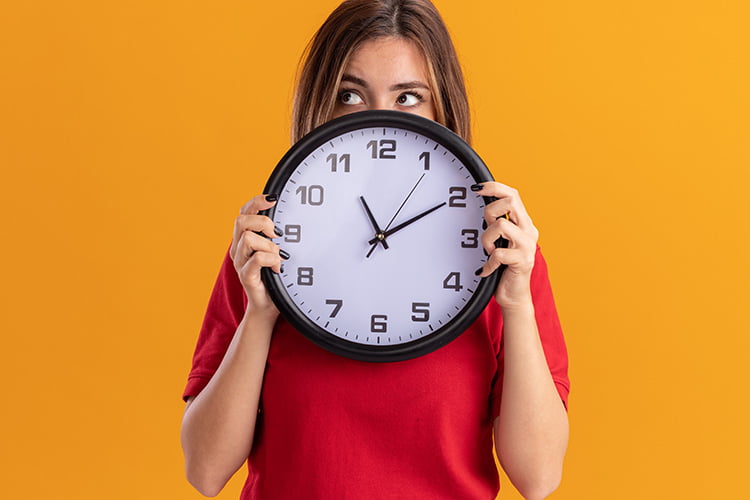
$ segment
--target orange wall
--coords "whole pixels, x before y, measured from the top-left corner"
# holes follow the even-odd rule
[[[180,396],[205,304],[240,205],[263,187],[267,175],[288,146],[291,85],[300,51],[337,0],[276,2],[92,1],[6,1],[0,11],[0,212],[2,232],[0,471],[4,499],[199,499],[183,479],[178,435],[182,406]],[[741,0],[511,2],[438,0],[465,64],[474,109],[476,146],[498,179],[519,188],[541,232],[571,353],[571,441],[564,482],[554,499],[683,499],[736,498],[744,492],[749,440],[746,371],[748,365],[748,211],[741,199],[748,192],[750,83],[747,3]],[[241,485],[238,478],[218,498],[236,499]],[[521,498],[508,486],[500,498]]]

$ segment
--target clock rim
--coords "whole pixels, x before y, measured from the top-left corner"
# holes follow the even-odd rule
[[[394,362],[412,359],[428,354],[446,345],[460,336],[480,315],[494,294],[500,275],[499,271],[480,280],[475,292],[457,315],[444,325],[428,335],[415,340],[398,344],[382,345],[361,344],[343,339],[325,330],[305,315],[291,299],[279,275],[267,268],[262,268],[261,276],[269,295],[285,320],[310,341],[332,353],[356,360],[370,362]],[[354,130],[378,127],[399,128],[420,134],[440,144],[457,157],[467,169],[477,183],[493,181],[493,177],[487,166],[469,144],[448,128],[434,121],[411,113],[389,110],[367,110],[344,115],[329,121],[307,134],[289,149],[271,173],[264,189],[265,193],[280,193],[297,166],[322,145],[336,137]],[[276,206],[261,213],[273,219]],[[493,199],[485,197],[485,205]]]

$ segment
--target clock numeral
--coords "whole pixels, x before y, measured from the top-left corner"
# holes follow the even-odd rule
[[[300,195],[302,205],[309,204],[313,206],[319,206],[323,204],[324,198],[324,188],[319,185],[312,185],[310,186],[301,186],[297,188],[296,193]]]
[[[331,172],[337,172],[337,168],[340,163],[342,166],[343,172],[347,173],[350,172],[350,154],[341,154],[339,157],[336,153],[332,153],[327,157],[327,161],[331,163]]]
[[[429,306],[430,308],[430,303],[424,302],[416,302],[412,304],[412,313],[415,313],[411,316],[411,320],[415,322],[425,322],[429,321],[430,317]]]
[[[366,147],[372,149],[372,159],[396,159],[396,155],[395,153],[398,141],[390,139],[380,139],[379,141],[373,140],[368,143]]]
[[[467,239],[461,241],[461,248],[478,248],[479,230],[473,229],[463,229],[460,234]]]
[[[465,187],[454,186],[449,188],[449,194],[454,195],[449,197],[449,207],[461,208],[465,208],[467,206],[465,202],[467,195],[467,188]]]
[[[284,230],[284,241],[290,243],[299,243],[301,240],[301,225],[285,225]]]
[[[371,315],[371,333],[387,333],[387,319],[388,319],[387,315]]]
[[[423,161],[424,165],[424,169],[425,171],[430,170],[430,152],[424,152],[420,154],[419,159]]]
[[[459,272],[451,272],[443,281],[443,289],[451,289],[457,291],[457,292],[463,289],[463,287],[461,284],[461,277]]]
[[[297,284],[301,286],[312,286],[314,281],[313,276],[314,269],[311,267],[301,267],[297,269]]]
[[[333,305],[334,307],[330,315],[329,316],[330,318],[334,318],[337,316],[343,305],[343,300],[339,299],[329,299],[324,302],[328,305]]]

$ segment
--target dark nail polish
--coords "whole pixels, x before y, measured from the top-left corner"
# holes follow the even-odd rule
[[[473,191],[479,191],[483,189],[483,184],[479,183],[471,186],[470,189]]]
[[[265,200],[269,202],[274,202],[278,200],[278,195],[276,194],[269,194],[265,195]]]
[[[274,227],[274,233],[279,237],[283,236],[283,232],[279,229],[280,228]]]
[[[280,249],[279,254],[282,259],[287,260],[290,258],[290,254],[284,250],[282,249]]]
[[[279,274],[283,274],[284,272],[284,267],[283,264],[280,268],[280,270]]]
[[[475,276],[479,276],[482,272],[483,271],[483,267],[481,267],[475,271]]]

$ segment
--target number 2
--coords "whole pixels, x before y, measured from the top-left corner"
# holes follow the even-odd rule
[[[455,186],[449,188],[449,194],[454,195],[449,197],[449,207],[464,208],[467,206],[465,202],[467,195],[467,189],[464,187]]]

